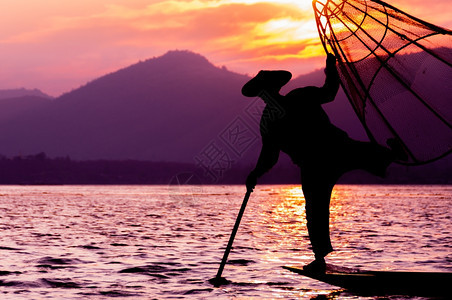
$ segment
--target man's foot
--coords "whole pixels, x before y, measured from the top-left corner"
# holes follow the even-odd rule
[[[320,274],[325,273],[326,269],[326,265],[324,257],[320,259],[316,259],[307,265],[305,266],[303,266],[303,270],[310,273],[315,273]]]

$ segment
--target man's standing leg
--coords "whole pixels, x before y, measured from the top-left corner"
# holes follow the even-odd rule
[[[317,176],[304,172],[302,188],[306,203],[306,215],[308,232],[312,247],[316,260],[305,268],[313,270],[311,271],[324,271],[325,267],[324,257],[334,250],[331,244],[329,226],[329,207],[331,194],[334,184],[332,180],[327,180],[327,176]]]

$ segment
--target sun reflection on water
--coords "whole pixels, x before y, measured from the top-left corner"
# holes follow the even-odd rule
[[[253,237],[252,240],[255,248],[266,251],[268,260],[282,251],[291,249],[291,251],[301,249],[307,247],[307,234],[304,205],[304,198],[300,186],[281,186],[276,190],[266,190],[260,191],[255,195],[257,206],[251,207],[250,215],[254,215],[250,221],[253,225],[251,229]]]
[[[286,251],[295,251],[294,256],[295,261],[307,262],[312,259],[312,253],[306,225],[305,206],[305,199],[300,185],[284,185],[274,189],[265,189],[260,191],[255,195],[258,205],[251,208],[250,217],[252,237],[250,238],[255,248],[260,250],[266,260],[276,259]],[[355,228],[357,219],[364,226],[367,221],[364,213],[355,207],[354,202],[359,196],[356,192],[348,186],[338,184],[333,190],[331,197],[330,210],[330,230],[333,247],[339,251],[331,253],[331,258],[350,259],[347,251],[341,251],[356,246],[349,243],[359,244],[363,242],[358,238],[362,233],[362,229]]]

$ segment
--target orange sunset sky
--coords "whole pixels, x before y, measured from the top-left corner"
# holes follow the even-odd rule
[[[323,66],[324,56],[316,30],[311,0],[292,0],[270,1],[248,0],[82,0],[72,1],[50,0],[1,0],[0,8],[0,89],[19,88],[37,88],[53,96],[57,96],[100,76],[143,60],[164,54],[169,50],[186,49],[205,55],[214,65],[226,66],[230,71],[253,75],[260,69],[288,69],[296,75],[307,73]],[[452,0],[394,0],[389,3],[429,22],[452,29]]]

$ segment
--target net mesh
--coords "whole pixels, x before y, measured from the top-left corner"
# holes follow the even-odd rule
[[[324,0],[313,2],[320,38],[326,51],[334,53],[338,59],[338,67],[343,88],[362,123],[371,139],[380,144],[386,146],[389,139],[395,139],[408,156],[407,164],[421,164],[443,157],[452,151],[452,32],[448,30],[428,23],[412,16],[386,3],[376,0]]]

